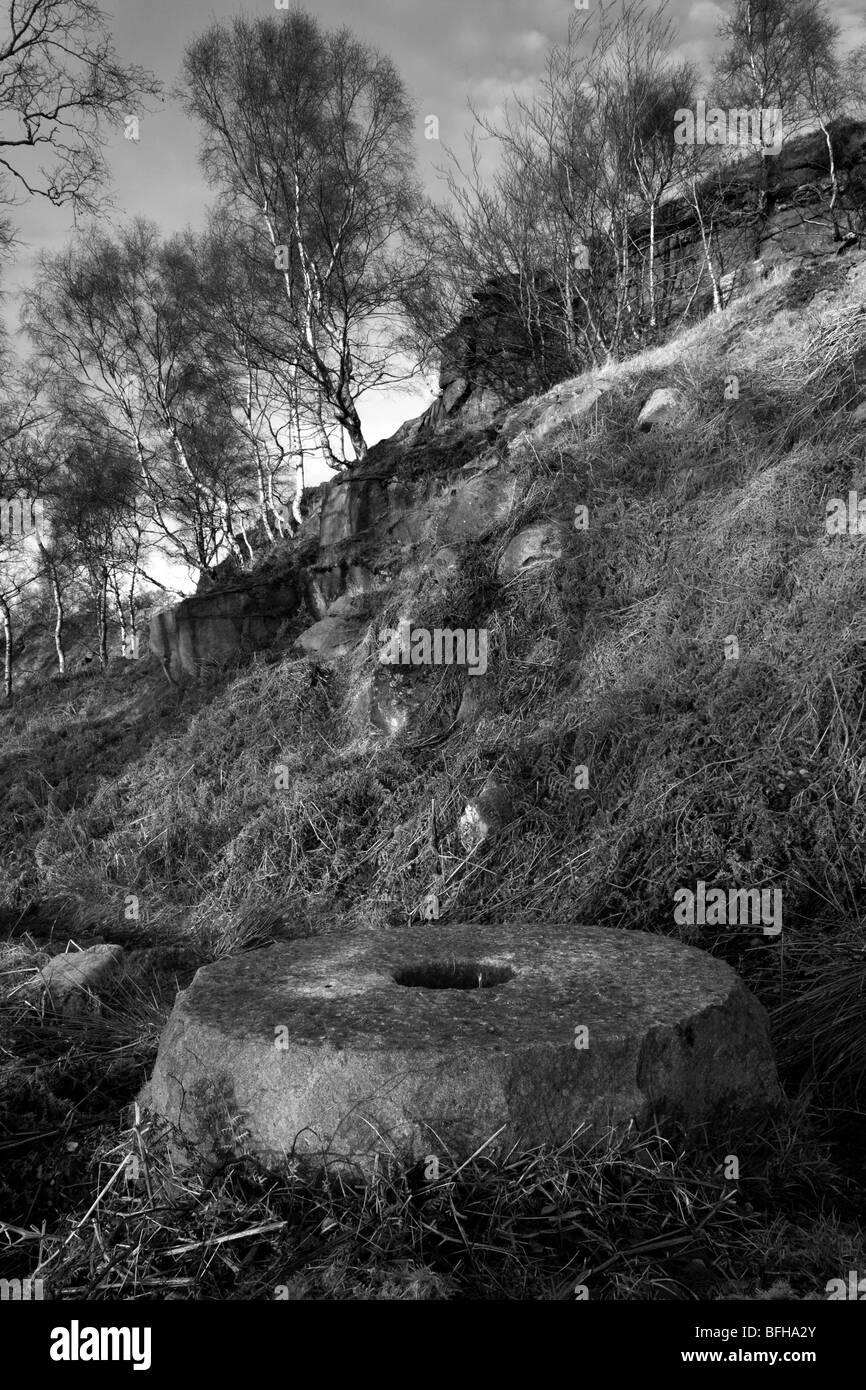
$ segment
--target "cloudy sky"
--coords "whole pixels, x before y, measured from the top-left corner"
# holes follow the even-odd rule
[[[437,115],[441,142],[460,151],[470,122],[468,100],[484,113],[495,114],[513,89],[530,91],[551,45],[565,38],[574,0],[309,0],[307,6],[327,29],[348,24],[362,39],[392,56],[414,100],[417,114],[417,151],[420,171],[430,191],[436,191],[436,166],[444,158],[441,145],[424,137],[424,116]],[[115,137],[108,149],[117,219],[141,215],[155,220],[166,233],[202,224],[211,195],[197,161],[198,132],[172,95],[186,44],[213,22],[240,13],[273,13],[275,0],[102,0],[121,59],[138,63],[156,72],[167,88],[164,104],[141,118],[139,143]],[[13,213],[20,238],[15,263],[4,271],[4,287],[10,292],[28,282],[37,252],[60,247],[72,230],[69,215],[35,199]],[[705,66],[715,46],[715,35],[725,8],[708,0],[671,0],[668,11],[678,26],[680,53]],[[368,404],[362,415],[371,442],[391,432],[432,398],[430,392],[418,399],[397,398]],[[845,49],[852,47],[863,22],[863,0],[834,0],[831,11],[843,29]]]

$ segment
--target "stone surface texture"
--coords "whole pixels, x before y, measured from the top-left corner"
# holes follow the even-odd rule
[[[765,1012],[731,968],[707,954],[659,935],[572,926],[430,924],[291,942],[203,967],[175,1004],[142,1102],[177,1127],[189,1144],[179,1146],[194,1163],[232,1149],[242,1131],[247,1149],[272,1162],[286,1155],[367,1173],[392,1158],[407,1163],[434,1154],[447,1161],[466,1158],[495,1135],[496,1148],[561,1142],[580,1130],[579,1144],[635,1120],[670,1119],[689,1125],[763,1112],[780,1098]],[[514,973],[490,988],[428,988],[396,983],[395,973],[432,963],[444,971],[463,961],[473,971]],[[585,1048],[576,1045],[581,1027],[587,1030]]]
[[[57,1013],[73,1014],[98,1008],[98,994],[113,978],[120,966],[124,953],[121,945],[101,944],[78,951],[73,951],[55,956],[26,984],[24,995],[34,1001],[42,1001]]]
[[[495,466],[454,481],[443,501],[438,519],[438,539],[443,547],[453,547],[454,543],[474,541],[480,539],[506,520],[518,496],[519,486],[517,478],[505,467]]]
[[[296,646],[309,655],[327,662],[347,656],[361,639],[366,629],[366,623],[362,620],[343,617],[330,616],[322,619],[300,634],[296,641]]]
[[[534,569],[542,564],[553,563],[561,557],[562,549],[561,529],[557,522],[550,520],[542,520],[522,529],[509,542],[499,560],[497,571],[501,579],[508,580]]]
[[[301,590],[291,577],[284,575],[273,581],[250,582],[191,596],[175,606],[157,611],[150,620],[149,649],[164,663],[175,680],[185,674],[196,678],[204,666],[219,666],[236,659],[244,652],[268,645],[285,621],[295,614],[301,602]]]
[[[656,424],[677,420],[684,413],[685,407],[681,394],[672,388],[659,388],[653,392],[641,409],[636,424],[637,431],[647,432]]]
[[[507,824],[511,816],[511,799],[507,789],[489,777],[478,795],[469,801],[458,822],[458,834],[464,849],[469,853],[496,834]]]

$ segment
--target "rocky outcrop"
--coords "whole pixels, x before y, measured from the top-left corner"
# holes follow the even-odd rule
[[[364,467],[324,485],[317,543],[310,557],[315,574],[321,575],[326,568],[343,570],[341,593],[352,581],[351,566],[361,566],[367,550],[385,551],[390,543],[402,548],[416,544],[424,538],[427,515],[425,503],[436,491],[438,480],[429,475],[406,478],[398,472],[405,448],[387,440],[388,448],[380,445]],[[331,591],[329,602],[340,595]]]
[[[360,469],[319,489],[318,534],[309,532],[292,552],[291,566],[208,589],[154,614],[150,626],[150,647],[174,680],[238,659],[245,652],[268,646],[303,604],[314,621],[296,640],[300,649],[327,661],[345,655],[355,644],[368,609],[363,595],[388,587],[391,576],[411,565],[421,566],[442,584],[461,566],[457,546],[480,539],[507,519],[521,491],[516,473],[488,450],[468,467],[456,466],[439,474],[399,472],[409,447],[387,443]]]
[[[304,600],[313,623],[299,647],[330,661],[351,649],[353,634],[335,624],[356,623],[359,615],[332,609],[347,592],[380,588],[408,566],[431,565],[437,552],[460,564],[455,548],[477,542],[508,520],[520,497],[520,455],[572,433],[577,425],[601,409],[610,384],[604,370],[558,381],[575,366],[555,351],[555,287],[541,278],[532,289],[538,332],[527,336],[522,324],[521,285],[514,276],[488,280],[443,345],[439,397],[429,411],[368,451],[364,461],[319,488],[293,543],[292,579],[233,578],[153,617],[150,645],[175,680],[269,643]],[[770,161],[766,208],[757,216],[758,165],[745,159],[722,188],[706,183],[701,193],[712,230],[719,293],[723,303],[754,285],[777,257],[836,256],[863,230],[866,201],[866,123],[849,122],[832,133],[842,193],[831,215],[826,145],[820,132],[790,143]],[[661,321],[705,313],[714,302],[695,210],[684,200],[670,199],[659,207],[655,229],[655,272]],[[560,543],[552,528],[534,525],[512,539],[499,560],[499,578],[505,583],[557,558]],[[660,387],[642,407],[635,428],[642,432],[679,418],[685,405],[676,391]],[[374,721],[390,729],[405,725],[406,701],[388,689]],[[648,249],[649,225],[638,217],[631,226],[637,277]],[[515,408],[514,400],[545,391]],[[437,438],[459,421],[460,429]]]
[[[151,619],[149,645],[172,679],[178,680],[185,675],[197,677],[204,668],[225,665],[250,650],[268,645],[299,608],[302,596],[300,585],[293,575],[282,574],[272,579],[256,579],[192,596],[173,607],[157,611]]]
[[[570,1141],[586,1146],[631,1123],[676,1121],[688,1127],[734,1117],[753,1119],[781,1101],[764,1011],[727,964],[662,936],[613,929],[527,925],[449,925],[439,922],[376,932],[326,936],[280,945],[206,966],[178,997],[161,1041],[152,1079],[142,1098],[145,1107],[172,1123],[203,1162],[236,1150],[241,1131],[248,1149],[269,1164],[290,1157],[368,1174],[391,1162],[408,1163],[433,1155],[452,1165],[492,1143],[505,1152]]]
[[[505,406],[545,389],[566,374],[567,366],[558,345],[558,335],[555,326],[556,291],[546,276],[531,291],[536,331],[527,330],[526,289],[518,275],[503,275],[491,278],[471,294],[474,303],[442,341],[438,398],[419,421],[421,432],[439,433],[449,428],[458,416],[463,424],[472,426],[489,422]]]
[[[843,120],[829,125],[840,189],[834,209],[826,138],[820,130],[791,140],[766,160],[767,187],[765,204],[761,207],[762,164],[758,155],[744,159],[735,169],[728,168],[721,182],[711,176],[698,188],[705,233],[710,237],[721,305],[753,288],[778,261],[794,262],[843,254],[848,247],[863,244],[866,233],[866,122]],[[574,375],[581,365],[565,350],[560,323],[563,291],[541,273],[530,290],[516,274],[491,278],[472,295],[473,304],[443,340],[438,397],[419,420],[411,423],[412,432],[423,436],[450,430],[458,419],[464,424],[487,423],[507,405],[541,392]],[[706,269],[701,224],[689,199],[669,198],[656,209],[653,232],[657,322],[701,318],[713,308],[713,285]],[[649,215],[640,213],[630,224],[630,259],[633,267],[635,304],[641,300],[640,287],[646,283],[650,240]],[[602,237],[587,248],[596,294],[613,281],[609,246]],[[639,343],[651,327],[648,317],[636,314],[632,327]],[[574,323],[583,322],[582,301],[574,298]]]
[[[705,228],[712,227],[714,260],[719,276],[719,289],[723,305],[751,288],[782,260],[790,264],[834,256],[863,241],[866,230],[866,122],[848,120],[831,123],[830,130],[841,193],[834,210],[830,208],[832,189],[825,137],[820,130],[792,140],[765,161],[767,187],[765,207],[760,208],[761,160],[757,154],[746,159],[720,183],[711,177],[699,189]],[[656,275],[659,288],[658,305],[662,322],[671,317],[700,318],[713,308],[712,286],[706,271],[700,224],[693,207],[687,199],[673,198],[658,207],[655,228]],[[631,223],[636,264],[646,263],[650,238],[649,215],[640,215]]]
[[[360,477],[346,477],[324,488],[318,542],[321,553],[331,551],[349,537],[359,537],[378,528],[388,513],[390,500],[385,486],[378,478]]]

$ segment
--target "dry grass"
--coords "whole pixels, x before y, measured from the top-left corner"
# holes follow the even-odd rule
[[[21,1268],[44,1280],[53,1298],[286,1299],[668,1299],[773,1297],[782,1283],[792,1298],[822,1298],[827,1279],[859,1259],[858,1243],[838,1219],[824,1214],[805,1224],[799,1214],[805,1202],[846,1204],[849,1194],[814,1142],[803,1143],[796,1123],[773,1140],[744,1137],[738,1152],[747,1178],[728,1182],[717,1153],[650,1135],[629,1134],[612,1143],[485,1157],[425,1174],[422,1164],[403,1174],[380,1173],[361,1188],[333,1173],[263,1172],[250,1158],[232,1157],[206,1179],[177,1175],[167,1137],[152,1124],[137,1124],[100,1142],[92,1159],[92,1201],[50,1232],[21,1226],[6,1231]]]

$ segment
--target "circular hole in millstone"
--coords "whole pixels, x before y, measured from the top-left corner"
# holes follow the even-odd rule
[[[393,976],[394,982],[403,986],[433,989],[454,989],[469,990],[495,987],[513,978],[515,972],[509,967],[501,967],[470,960],[429,961],[399,969]]]

